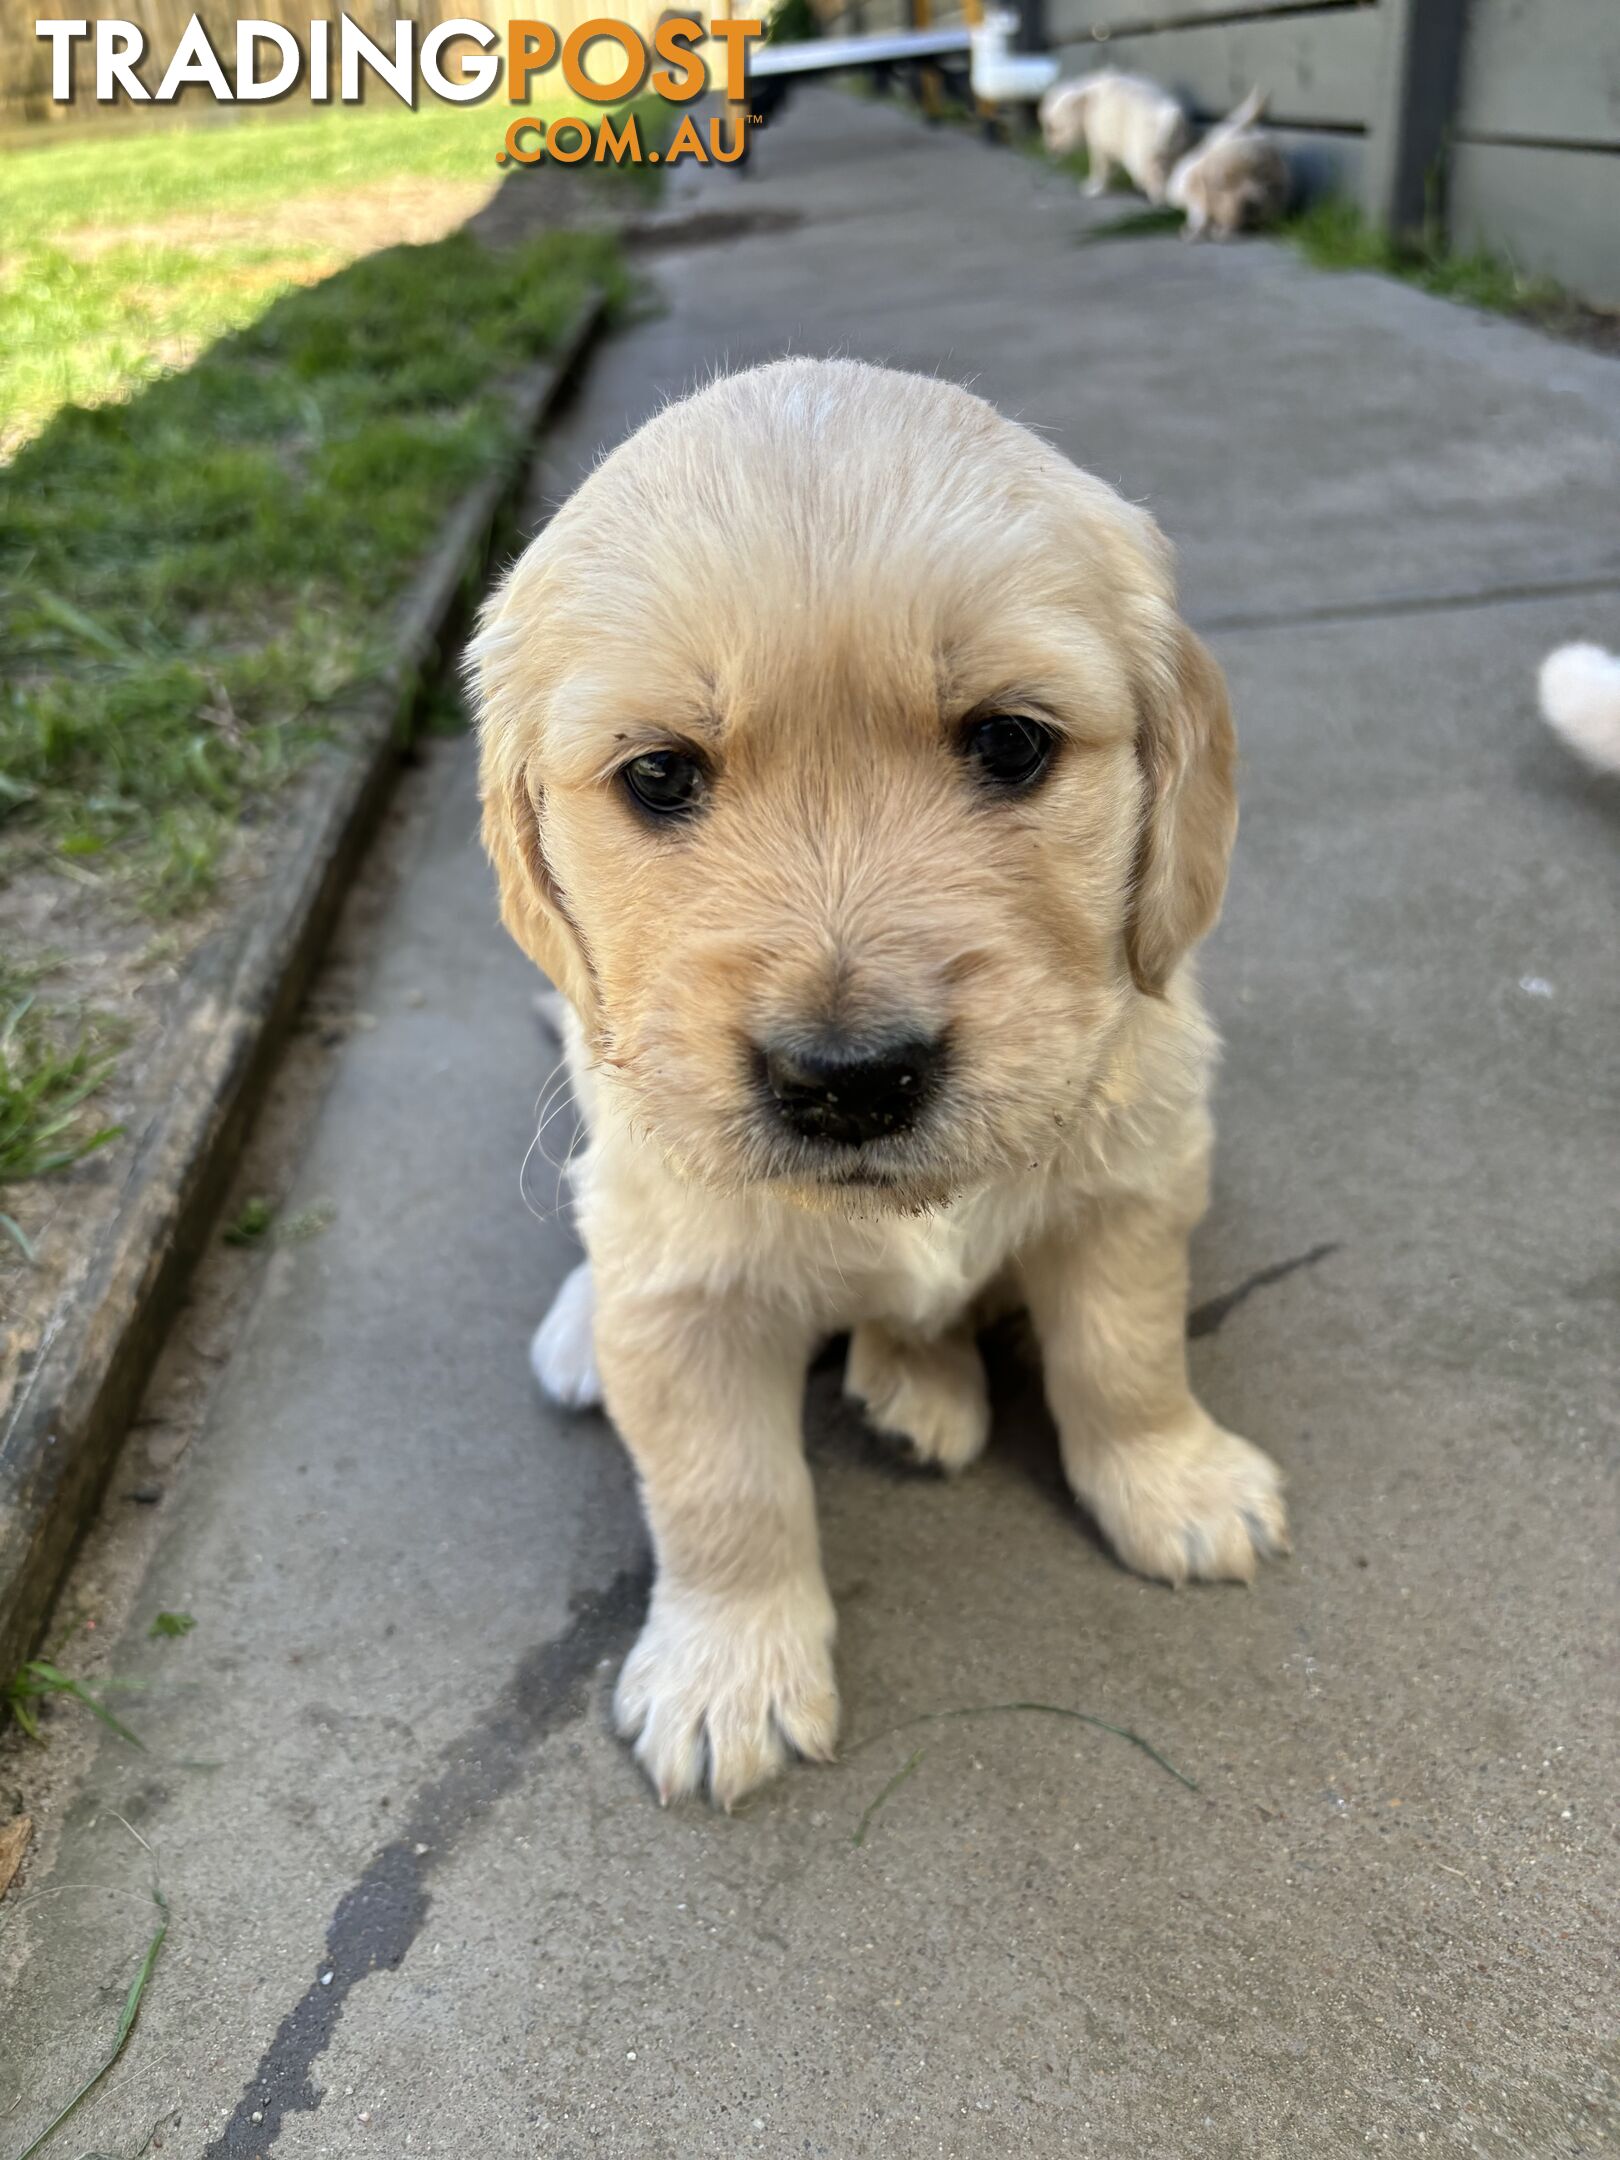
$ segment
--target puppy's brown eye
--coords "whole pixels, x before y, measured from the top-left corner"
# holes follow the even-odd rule
[[[1050,762],[1054,745],[1053,733],[1039,723],[1019,715],[993,715],[970,724],[963,736],[963,749],[983,777],[997,786],[1010,789],[1028,786],[1040,776]]]
[[[657,816],[667,818],[689,815],[698,807],[706,788],[706,776],[698,759],[674,750],[656,750],[638,756],[621,769],[621,779],[640,807]]]

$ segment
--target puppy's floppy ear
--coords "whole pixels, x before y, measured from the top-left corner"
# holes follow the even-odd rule
[[[542,794],[532,781],[528,767],[507,765],[492,753],[486,741],[482,778],[482,835],[485,848],[497,874],[501,920],[520,947],[560,989],[581,1016],[588,1019],[594,1000],[591,972],[584,951],[546,861],[541,832]]]
[[[1213,926],[1220,909],[1237,819],[1234,773],[1236,745],[1223,673],[1199,640],[1177,620],[1167,664],[1157,669],[1141,700],[1136,743],[1145,801],[1127,935],[1128,956],[1136,985],[1147,995],[1161,995],[1177,963]]]
[[[543,837],[544,793],[536,771],[539,737],[534,711],[545,679],[545,649],[534,627],[545,615],[535,590],[539,543],[517,564],[487,602],[467,654],[467,684],[477,716],[483,844],[497,875],[501,919],[513,938],[585,1018],[594,1004],[594,983],[588,960],[548,861]]]

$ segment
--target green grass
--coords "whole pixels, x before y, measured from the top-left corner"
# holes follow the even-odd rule
[[[98,401],[124,393],[253,318],[281,292],[333,270],[358,250],[325,215],[276,217],[286,199],[322,195],[339,206],[380,181],[493,182],[500,127],[490,112],[441,109],[386,114],[340,113],[300,120],[251,120],[226,128],[193,128],[121,139],[109,147],[72,145],[10,151],[0,168],[0,430],[10,442],[35,432],[62,403]],[[209,239],[200,226],[176,238],[163,230],[173,219],[245,219],[249,229]]]
[[[62,1671],[48,1660],[36,1659],[23,1664],[0,1698],[6,1703],[21,1730],[36,1743],[45,1745],[35,1706],[48,1700],[67,1699],[78,1702],[126,1744],[144,1752],[144,1743],[107,1708],[105,1702],[93,1695],[83,1681]]]
[[[553,230],[501,256],[462,236],[343,259],[366,241],[362,224],[334,238],[296,203],[318,193],[346,201],[372,181],[493,181],[500,115],[445,110],[384,116],[347,113],[12,152],[0,166],[0,637],[0,886],[21,867],[68,871],[116,915],[180,916],[214,892],[228,854],[316,745],[342,732],[345,705],[384,659],[390,611],[457,498],[509,448],[501,384],[552,346],[595,286],[624,291],[619,251],[605,236]],[[108,1068],[108,1045],[92,1030],[70,1037],[24,994],[22,952],[0,984],[0,1181],[46,1175],[106,1141],[85,1108]],[[167,226],[201,210],[249,221],[229,230]]]
[[[17,2160],[36,2160],[62,2126],[118,2062],[133,2029],[169,1931],[171,1911],[157,1877],[155,1861],[148,1894],[160,1917],[128,1988],[111,2042],[101,2059],[21,2153]],[[126,1821],[123,1825],[151,1857],[152,1849]],[[153,2142],[155,2128],[133,2158],[137,2160]],[[98,2156],[86,2154],[82,2160],[98,2160]]]
[[[111,147],[70,144],[9,151],[0,161],[0,454],[34,433],[64,403],[100,402],[129,393],[257,317],[280,293],[330,274],[377,242],[347,221],[369,189],[415,181],[430,205],[433,187],[493,185],[507,107],[439,108],[373,114],[353,110],[296,120],[250,119],[225,127],[194,127],[119,139]],[[671,108],[650,96],[634,106],[644,140],[668,135]],[[614,183],[655,196],[661,181],[656,168],[640,164],[612,172]],[[554,117],[561,108],[542,101],[529,109],[536,118]],[[511,174],[521,186],[535,169]]]
[[[1436,295],[1506,314],[1542,314],[1558,308],[1566,296],[1552,279],[1528,277],[1503,258],[1485,250],[1453,251],[1436,232],[1399,240],[1371,226],[1354,203],[1329,197],[1300,212],[1281,228],[1314,267],[1331,270],[1367,270],[1398,277]]]
[[[493,385],[543,350],[574,317],[590,284],[619,281],[612,243],[591,236],[552,233],[500,257],[462,238],[370,256],[319,286],[292,291],[181,374],[160,378],[129,404],[64,411],[0,473],[0,768],[0,857],[32,846],[108,874],[155,914],[186,907],[207,893],[250,799],[281,782],[334,723],[335,703],[378,660],[388,610],[455,497],[503,451],[505,420]]]
[[[95,1121],[93,1099],[112,1069],[116,1053],[105,1025],[90,1020],[65,1029],[61,1016],[44,1009],[24,978],[12,970],[0,970],[0,1188],[61,1170],[116,1138],[122,1129]],[[33,1256],[27,1237],[12,1215],[0,1207],[0,1236],[10,1240],[30,1260]]]
[[[228,256],[200,248],[153,243],[121,244],[82,258],[52,241],[26,246],[8,259],[0,278],[0,411],[4,415],[2,451],[35,434],[63,404],[101,402],[124,395],[254,317],[283,290],[317,275],[324,259],[320,249],[290,241],[273,248],[246,248]]]
[[[222,1233],[223,1242],[230,1246],[244,1248],[265,1243],[275,1223],[275,1209],[267,1199],[256,1195],[248,1199],[238,1214],[226,1227]]]
[[[178,127],[145,135],[122,134],[113,144],[53,142],[38,150],[9,148],[0,165],[0,226],[9,240],[98,225],[126,226],[190,212],[247,210],[292,194],[342,190],[403,176],[435,180],[492,178],[507,108],[495,106],[368,112],[355,108],[298,119],[246,118],[226,126]]]

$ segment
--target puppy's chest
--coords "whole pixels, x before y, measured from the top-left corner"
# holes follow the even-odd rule
[[[844,1327],[866,1319],[879,1319],[927,1334],[949,1327],[1001,1272],[1034,1231],[1039,1210],[1032,1194],[1023,1206],[1014,1195],[972,1202],[946,1213],[876,1225],[858,1225],[842,1250],[835,1250],[823,1284],[829,1324]]]

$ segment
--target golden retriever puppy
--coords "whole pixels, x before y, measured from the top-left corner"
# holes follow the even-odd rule
[[[1211,232],[1217,239],[1277,221],[1287,208],[1291,185],[1288,165],[1275,141],[1255,124],[1265,111],[1267,95],[1257,88],[1195,147],[1178,160],[1169,178],[1167,203],[1187,213],[1183,236],[1194,241]]]
[[[1134,187],[1155,205],[1164,203],[1171,170],[1190,140],[1190,124],[1177,101],[1152,81],[1108,68],[1080,79],[1054,85],[1041,99],[1039,115],[1045,146],[1052,155],[1063,156],[1084,148],[1090,165],[1084,193],[1095,196],[1105,193],[1115,168],[1123,170]]]
[[[847,362],[794,359],[721,379],[659,413],[599,465],[522,557],[486,608],[474,649],[485,832],[508,929],[567,998],[570,1062],[588,1137],[574,1180],[585,1251],[535,1345],[542,1380],[576,1403],[600,1390],[638,1469],[658,1567],[648,1618],[617,1685],[616,1716],[664,1801],[701,1786],[727,1806],[798,1753],[825,1758],[836,1738],[833,1626],[800,1427],[805,1368],[820,1339],[851,1329],[848,1387],[921,1461],[959,1472],[984,1448],[990,1416],[973,1323],[981,1299],[1015,1297],[1032,1315],[1069,1483],[1128,1565],[1156,1578],[1245,1578],[1286,1540],[1277,1470],[1254,1446],[1222,1429],[1189,1391],[1184,1339],[1188,1234],[1206,1205],[1212,1041],[1186,958],[1217,916],[1235,824],[1232,730],[1220,671],[1176,615],[1169,552],[1150,518],[973,395],[944,382]]]

